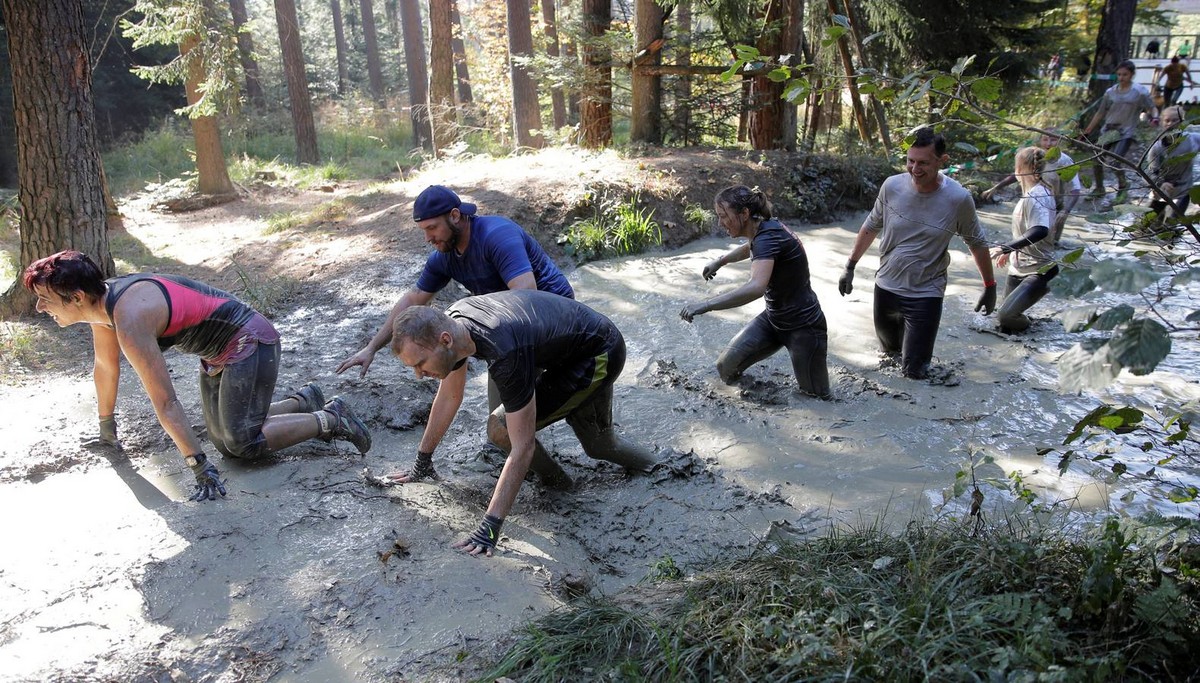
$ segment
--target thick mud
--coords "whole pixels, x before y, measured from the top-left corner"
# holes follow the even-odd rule
[[[823,402],[797,393],[786,357],[780,354],[753,368],[737,386],[726,386],[716,377],[715,360],[728,340],[761,309],[761,303],[680,321],[684,303],[735,286],[748,277],[748,263],[727,267],[709,284],[699,276],[703,264],[732,244],[712,237],[675,251],[590,265],[569,274],[581,300],[610,316],[626,334],[630,356],[616,389],[616,420],[627,435],[654,447],[663,465],[636,477],[585,456],[564,424],[546,429],[541,438],[576,481],[575,489],[560,493],[527,481],[504,529],[500,553],[489,559],[467,557],[449,546],[476,526],[503,464],[503,454],[485,443],[486,391],[482,367],[474,367],[462,410],[435,457],[442,481],[381,488],[374,478],[409,465],[436,385],[419,380],[384,352],[363,379],[331,372],[371,334],[419,268],[421,252],[361,249],[354,271],[302,287],[299,305],[276,318],[285,347],[279,397],[312,378],[353,404],[374,431],[374,448],[364,459],[343,444],[305,443],[258,464],[214,458],[229,481],[229,498],[207,504],[185,502],[191,477],[157,423],[134,374],[125,368],[118,406],[123,454],[80,445],[94,434],[94,396],[87,366],[0,387],[0,400],[20,413],[0,444],[0,548],[0,679],[17,681],[294,681],[455,679],[493,656],[508,631],[580,595],[619,592],[673,563],[685,572],[780,536],[801,536],[837,523],[900,524],[935,510],[972,448],[994,455],[993,477],[1018,469],[1047,498],[1075,498],[1081,507],[1105,507],[1121,493],[1078,471],[1062,477],[1034,449],[1056,442],[1095,399],[1059,394],[1052,361],[1074,342],[1055,319],[1069,303],[1048,297],[1031,312],[1038,320],[1032,332],[1015,338],[995,332],[993,321],[972,311],[981,284],[967,252],[956,250],[936,356],[938,371],[932,381],[909,381],[880,356],[871,323],[872,249],[851,295],[839,298],[835,283],[861,216],[837,224],[800,227],[830,328],[829,361],[835,399]],[[1162,372],[1112,388],[1151,404],[1200,398],[1192,361],[1177,361]],[[169,353],[177,391],[195,421],[200,417],[195,359]],[[992,235],[1005,234],[1008,206],[983,212]],[[1069,241],[1077,243],[1090,234],[1073,220]]]

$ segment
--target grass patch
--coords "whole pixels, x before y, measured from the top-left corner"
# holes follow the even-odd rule
[[[267,274],[260,274],[247,269],[231,258],[231,264],[238,278],[238,286],[231,292],[264,316],[272,318],[283,312],[282,307],[295,299],[301,288],[299,282],[292,278]]]
[[[268,216],[264,234],[272,234],[293,229],[304,229],[328,223],[335,223],[340,222],[348,218],[360,203],[350,199],[336,199],[319,205],[310,211],[296,211],[275,213]]]
[[[653,219],[653,210],[638,208],[639,195],[635,193],[632,197],[625,199],[589,196],[594,211],[592,216],[578,220],[571,225],[559,240],[565,244],[564,251],[580,263],[601,258],[640,253],[653,246],[662,245],[661,227]]]
[[[509,676],[524,681],[597,680],[652,681],[947,680],[1183,680],[1200,670],[1200,553],[1178,528],[1133,527],[1114,518],[1077,540],[1060,531],[1012,525],[972,538],[950,523],[915,523],[897,535],[873,528],[831,532],[823,538],[788,544],[715,567],[693,578],[629,590],[618,600],[598,600],[570,606],[529,625],[500,663],[480,680]]]

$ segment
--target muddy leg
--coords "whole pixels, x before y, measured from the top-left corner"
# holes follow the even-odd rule
[[[544,485],[550,488],[561,490],[570,489],[573,485],[572,479],[565,471],[548,453],[539,440],[535,439],[533,458],[529,468],[536,473]],[[503,407],[498,407],[489,415],[487,432],[489,441],[501,449],[507,454],[511,453],[512,447],[508,432],[504,421],[505,415]]]
[[[657,462],[649,450],[618,435],[612,426],[612,399],[613,393],[611,385],[607,385],[597,390],[595,394],[568,416],[566,420],[580,441],[586,454],[591,458],[609,461],[631,470],[649,472]]]

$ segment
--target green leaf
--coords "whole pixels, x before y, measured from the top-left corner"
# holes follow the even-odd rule
[[[1002,84],[999,79],[991,77],[984,77],[976,80],[972,82],[970,87],[972,94],[981,100],[989,102],[994,102],[999,98]]]
[[[1114,474],[1115,475],[1119,476],[1127,471],[1127,466],[1119,462],[1113,464],[1111,469]]]
[[[758,61],[762,58],[758,49],[754,46],[750,45],[739,44],[734,46],[735,55],[738,60],[747,62]]]
[[[1096,288],[1096,284],[1090,277],[1090,269],[1086,268],[1063,269],[1059,275],[1050,281],[1050,288],[1058,297],[1078,297]]]
[[[1175,503],[1185,503],[1190,502],[1196,499],[1200,492],[1195,486],[1189,486],[1185,487],[1177,487],[1168,492],[1168,499]]]
[[[1128,321],[1133,317],[1135,311],[1132,307],[1126,304],[1121,304],[1097,316],[1090,328],[1105,331],[1110,331],[1114,329],[1119,325]]]
[[[975,60],[975,56],[971,55],[963,58],[959,58],[955,65],[950,72],[956,76],[961,76],[964,72]]]
[[[1059,146],[1056,145],[1046,150],[1045,159],[1045,163],[1052,163],[1058,160],[1061,156],[1062,152]]]
[[[935,77],[932,81],[932,87],[937,90],[945,91],[950,89],[957,83],[957,79],[953,76],[946,74],[942,74]]]
[[[850,23],[848,18],[844,15],[838,14],[834,14],[832,17],[833,22],[839,26],[846,28],[848,30],[850,27]]]
[[[780,83],[788,80],[791,75],[791,70],[786,67],[779,67],[767,73],[766,76],[772,82]]]
[[[1084,255],[1086,248],[1084,247],[1080,247],[1070,252],[1063,256],[1062,262],[1068,264],[1072,264],[1076,262]]]
[[[826,37],[822,42],[822,46],[829,46],[835,43],[848,32],[847,28],[840,26],[831,26],[826,28]]]
[[[1109,343],[1113,358],[1136,375],[1145,375],[1150,373],[1171,351],[1171,340],[1166,328],[1156,321],[1148,319],[1138,319],[1128,323]]]
[[[1078,175],[1080,168],[1078,164],[1072,164],[1072,165],[1061,168],[1056,171],[1061,181],[1064,183],[1070,182]]]
[[[1110,384],[1120,371],[1120,365],[1114,362],[1110,355],[1110,350],[1106,342],[1097,343],[1093,340],[1088,340],[1073,347],[1060,356],[1058,363],[1060,389],[1065,392],[1072,393],[1087,389],[1100,389]]]
[[[720,79],[724,82],[729,82],[736,76],[737,72],[741,70],[747,62],[742,60],[735,60],[730,68],[720,74]]]
[[[1070,450],[1064,452],[1058,463],[1058,467],[1060,475],[1065,475],[1073,458],[1075,451]]]
[[[1092,266],[1090,278],[1106,291],[1115,292],[1136,293],[1155,283],[1160,279],[1160,275],[1149,267],[1141,263],[1113,260],[1099,262]]]
[[[789,83],[785,88],[783,95],[784,99],[793,103],[797,102],[806,98],[811,89],[811,86],[807,79],[801,78],[796,78]]]
[[[1193,322],[1200,321],[1200,310],[1196,310],[1187,315],[1185,319],[1188,322]]]
[[[1171,282],[1173,286],[1195,282],[1200,278],[1200,268],[1188,268],[1190,269],[1178,273],[1173,276]]]
[[[954,148],[972,155],[976,156],[980,154],[980,150],[975,146],[965,142],[954,142]]]
[[[866,83],[860,83],[858,87],[861,94],[871,94],[875,93],[879,90],[879,86],[875,83],[868,82]]]
[[[1192,204],[1200,204],[1200,185],[1194,187],[1189,191],[1188,195],[1190,199]]]
[[[1088,305],[1086,306],[1074,307],[1066,310],[1061,313],[1061,318],[1064,331],[1069,332],[1079,332],[1088,329],[1095,319],[1095,314],[1098,309],[1097,305]]]

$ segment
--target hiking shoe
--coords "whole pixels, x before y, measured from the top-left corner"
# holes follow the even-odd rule
[[[371,435],[364,423],[356,416],[350,406],[338,395],[324,405],[324,413],[318,413],[319,417],[327,413],[334,417],[334,424],[328,424],[322,418],[322,438],[327,441],[334,439],[345,440],[353,444],[360,454],[364,455],[371,449]]]
[[[323,410],[326,402],[321,388],[316,382],[309,382],[296,392],[288,397],[298,401],[299,405],[297,412],[315,412]]]

